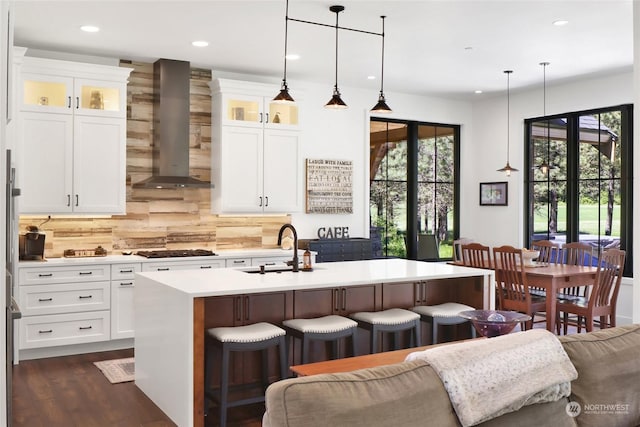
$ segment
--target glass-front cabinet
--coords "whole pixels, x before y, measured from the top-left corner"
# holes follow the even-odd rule
[[[41,72],[25,72],[21,74],[20,100],[20,110],[26,111],[84,115],[108,117],[126,117],[126,82],[103,80],[96,80],[65,76],[57,70],[43,67]]]
[[[224,94],[222,102],[223,106],[222,119],[224,124],[257,127],[278,128],[282,129],[287,128],[295,128],[299,125],[298,118],[298,106],[294,103],[281,103],[275,102],[269,97],[229,94]]]

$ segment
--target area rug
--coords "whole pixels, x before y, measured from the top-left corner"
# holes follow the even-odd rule
[[[133,381],[135,376],[134,371],[134,357],[129,358],[118,359],[96,362],[93,364],[99,369],[100,369],[107,379],[112,383],[119,383]]]

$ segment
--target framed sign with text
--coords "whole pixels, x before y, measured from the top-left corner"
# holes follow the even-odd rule
[[[353,171],[353,166],[352,161],[348,160],[306,159],[306,213],[317,213],[336,214],[353,213],[352,181]]]

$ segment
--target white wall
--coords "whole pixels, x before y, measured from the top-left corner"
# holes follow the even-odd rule
[[[328,81],[323,85],[309,83],[289,82],[292,95],[297,100],[295,89],[303,90],[304,99],[299,102],[301,121],[303,128],[301,159],[314,158],[352,160],[354,165],[353,190],[353,214],[307,214],[303,212],[292,215],[292,222],[296,227],[300,238],[316,238],[318,227],[349,227],[350,237],[369,237],[369,111],[377,101],[378,89],[367,90],[355,88],[341,87],[342,98],[350,107],[345,110],[328,110],[323,107],[332,95],[332,83]],[[464,102],[386,92],[387,103],[395,112],[384,117],[462,125],[461,138],[462,142],[471,140],[471,104]]]
[[[524,241],[523,182],[526,177],[524,166],[524,119],[543,116],[542,69],[540,87],[518,92],[511,91],[510,102],[510,164],[520,170],[509,177],[497,170],[506,164],[507,136],[507,108],[506,95],[473,102],[472,140],[467,143],[468,151],[462,153],[462,177],[461,236],[472,238],[491,246],[503,244],[522,246]],[[547,85],[547,100],[546,111],[548,115],[633,103],[633,71],[614,75],[581,80],[563,84]],[[509,201],[507,207],[478,206],[478,183],[508,180]],[[553,73],[552,63],[547,69],[547,77]],[[517,78],[517,70],[512,76],[512,82]]]

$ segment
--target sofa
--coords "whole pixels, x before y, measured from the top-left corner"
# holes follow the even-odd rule
[[[422,360],[416,360],[343,373],[325,374],[282,380],[270,385],[266,392],[266,411],[263,418],[263,427],[308,427],[435,426],[440,427],[461,425],[440,377],[428,363]],[[640,426],[640,325],[627,325],[587,333],[562,336],[558,339],[578,374],[577,379],[571,381],[571,394],[556,401],[528,405],[478,424],[485,427],[514,426],[555,426],[631,427]],[[486,399],[492,399],[492,392],[486,392]]]

